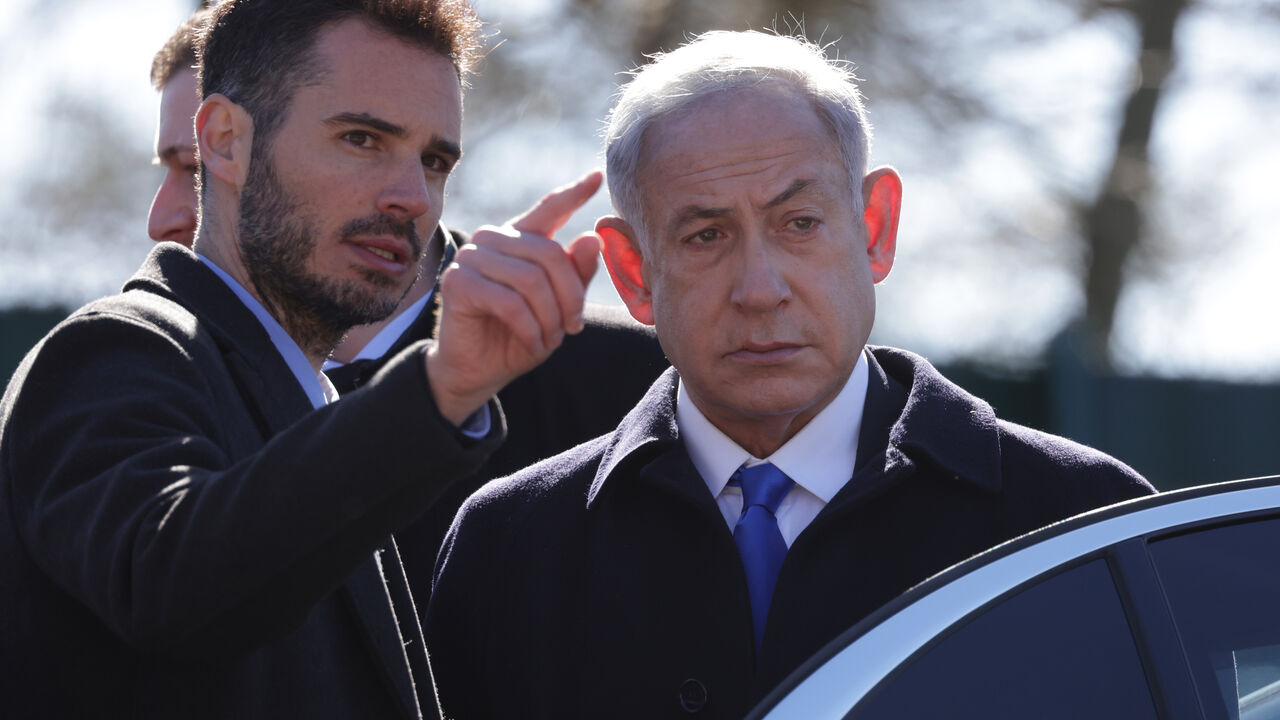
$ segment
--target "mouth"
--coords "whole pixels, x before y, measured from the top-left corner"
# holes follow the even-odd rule
[[[727,357],[734,360],[759,364],[771,364],[786,361],[800,353],[804,346],[800,344],[780,341],[771,342],[747,342],[734,351],[730,352]]]
[[[399,258],[396,253],[371,246],[362,246],[368,251],[385,259],[398,262]]]
[[[384,237],[367,237],[348,240],[348,246],[354,250],[363,265],[370,266],[377,270],[390,275],[398,275],[404,272],[413,261],[413,254],[407,243],[401,242],[394,238]]]

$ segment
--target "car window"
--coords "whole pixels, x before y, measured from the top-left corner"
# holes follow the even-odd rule
[[[1147,683],[1119,598],[1105,562],[1099,558],[1023,588],[982,611],[897,670],[849,714],[849,718],[1114,718],[1137,719],[1157,717]]]
[[[1208,719],[1247,720],[1280,717],[1280,573],[1276,573],[1276,558],[1280,548],[1280,520],[1270,519],[1200,530],[1151,543],[1150,550],[1191,667],[1193,679]]]

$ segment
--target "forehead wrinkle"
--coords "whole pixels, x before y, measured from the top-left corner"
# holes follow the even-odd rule
[[[795,154],[794,150],[786,150],[768,155],[754,157],[729,164],[715,164],[708,167],[677,175],[674,179],[683,181],[702,182],[710,180],[733,179],[759,174],[766,171],[775,164],[788,156]]]

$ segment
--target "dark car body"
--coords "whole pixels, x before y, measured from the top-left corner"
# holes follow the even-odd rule
[[[751,714],[756,718],[1135,718],[1239,720],[1280,717],[1280,476],[1202,486],[1148,497],[1093,511],[1006,543],[931,578],[847,631],[798,670]]]

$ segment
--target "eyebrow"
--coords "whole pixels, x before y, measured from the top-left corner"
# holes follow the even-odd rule
[[[396,138],[403,138],[407,136],[408,132],[405,127],[390,122],[367,113],[343,112],[327,118],[324,123],[330,126],[360,125]],[[455,161],[460,158],[462,153],[460,145],[456,142],[433,135],[429,147],[436,152],[448,155]]]
[[[814,183],[815,181],[811,179],[799,179],[795,181],[785,190],[766,203],[764,207],[767,209],[772,209],[786,202]]]
[[[693,220],[720,218],[731,213],[731,208],[715,207],[707,207],[695,205],[686,205],[679,210],[671,225],[672,228],[677,228]],[[814,183],[813,179],[797,179],[783,191],[765,203],[764,209],[773,209],[791,199]]]

